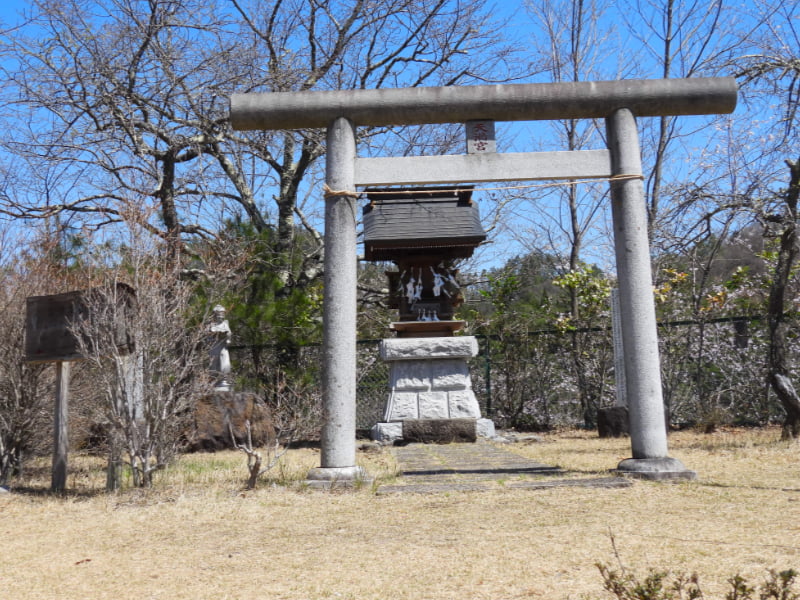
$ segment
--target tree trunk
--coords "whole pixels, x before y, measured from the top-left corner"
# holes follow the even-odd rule
[[[768,306],[768,321],[770,337],[768,363],[768,377],[770,385],[786,411],[782,437],[786,439],[800,437],[800,397],[795,389],[790,377],[790,370],[786,360],[786,326],[784,309],[786,290],[798,254],[797,239],[797,206],[800,195],[800,161],[795,162],[787,161],[790,171],[790,182],[784,198],[785,208],[778,258],[770,291]]]
[[[158,158],[162,162],[161,175],[161,180],[155,194],[160,204],[162,216],[166,231],[167,253],[168,251],[167,264],[169,268],[178,268],[180,264],[180,258],[182,249],[181,240],[181,227],[175,200],[175,165],[176,161],[174,151],[168,151]]]

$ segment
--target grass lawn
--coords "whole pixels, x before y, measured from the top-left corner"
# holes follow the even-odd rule
[[[63,497],[49,496],[49,461],[34,464],[10,494],[0,494],[0,599],[313,599],[317,598],[416,599],[609,598],[595,564],[600,561],[644,576],[650,567],[688,574],[697,571],[707,598],[723,598],[728,577],[738,573],[759,584],[770,569],[800,569],[800,444],[779,441],[780,430],[730,430],[709,434],[680,432],[670,435],[670,454],[698,473],[697,481],[673,483],[637,481],[625,489],[559,488],[534,491],[501,487],[483,492],[375,495],[373,485],[349,492],[321,492],[263,481],[255,491],[244,491],[245,456],[232,452],[188,455],[159,477],[154,489],[105,493],[101,459],[73,454],[70,459],[69,493]],[[598,476],[630,454],[630,440],[601,440],[589,432],[566,431],[541,436],[541,441],[516,444],[505,448],[540,462],[565,468],[569,476]],[[320,460],[314,449],[289,451],[272,476],[282,482],[300,479]],[[380,454],[359,454],[359,462],[381,481],[390,481],[397,470],[389,449]]]

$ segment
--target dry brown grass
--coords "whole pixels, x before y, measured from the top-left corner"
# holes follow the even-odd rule
[[[728,577],[738,572],[759,582],[769,568],[800,568],[800,444],[780,442],[778,430],[727,431],[706,435],[683,432],[670,436],[670,454],[699,472],[699,481],[678,483],[637,482],[628,489],[560,488],[536,491],[499,488],[495,491],[375,496],[370,486],[348,493],[315,492],[265,484],[253,492],[241,491],[246,475],[243,454],[188,455],[161,477],[153,491],[126,490],[109,496],[101,492],[104,480],[99,461],[85,457],[73,457],[69,485],[74,491],[62,499],[38,492],[48,486],[46,461],[23,483],[28,488],[0,497],[0,597],[11,599],[118,599],[382,598],[415,599],[605,598],[595,562],[616,563],[611,536],[626,567],[642,575],[649,567],[699,573],[708,598],[719,597]],[[630,454],[628,440],[600,440],[591,433],[565,432],[544,436],[542,442],[511,446],[512,450],[545,463],[559,465],[575,476],[602,473]],[[318,454],[308,449],[291,452],[276,478],[301,480],[308,468],[318,464]],[[389,455],[358,457],[372,473],[390,478],[395,467]]]

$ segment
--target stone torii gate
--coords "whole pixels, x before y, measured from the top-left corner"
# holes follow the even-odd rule
[[[695,115],[733,112],[738,90],[733,78],[644,80],[335,91],[234,94],[231,98],[231,123],[236,130],[272,130],[327,128],[323,360],[323,398],[325,417],[322,434],[321,465],[308,473],[309,482],[323,486],[367,476],[355,463],[356,348],[356,186],[595,178],[610,180],[612,213],[621,314],[632,455],[617,466],[618,471],[646,478],[690,478],[696,475],[677,460],[668,456],[643,181],[636,117]],[[357,158],[355,126],[417,125],[482,120],[511,121],[571,119],[583,118],[605,119],[608,150],[390,158]]]

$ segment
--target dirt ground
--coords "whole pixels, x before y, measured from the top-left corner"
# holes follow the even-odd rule
[[[800,444],[779,441],[779,430],[730,430],[709,434],[680,432],[670,435],[670,454],[698,473],[698,481],[673,483],[637,481],[627,489],[563,488],[529,490],[498,487],[492,491],[375,495],[376,485],[392,481],[397,468],[389,451],[359,455],[359,460],[379,481],[351,492],[323,492],[265,482],[255,491],[243,491],[245,456],[231,452],[188,455],[161,476],[154,489],[103,493],[102,460],[72,455],[67,496],[50,497],[47,460],[41,462],[9,493],[0,495],[0,597],[11,599],[304,599],[327,598],[378,599],[423,599],[608,598],[595,563],[602,562],[642,575],[650,568],[698,574],[707,598],[722,598],[728,577],[739,573],[758,583],[770,569],[800,569]],[[563,431],[505,448],[545,464],[556,465],[575,476],[604,475],[630,453],[629,440],[601,440],[591,432]],[[292,450],[272,477],[283,482],[302,478],[307,469],[319,464],[314,449]]]

